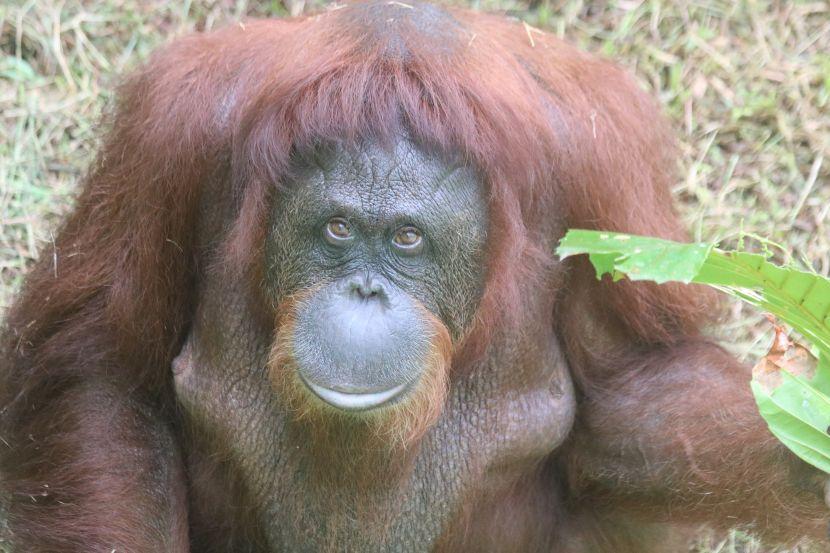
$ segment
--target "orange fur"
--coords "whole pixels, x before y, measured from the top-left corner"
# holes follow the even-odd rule
[[[0,357],[0,471],[17,550],[31,552],[109,550],[186,550],[185,482],[179,452],[180,429],[170,367],[191,326],[200,280],[206,270],[220,269],[227,280],[245,282],[253,313],[262,287],[262,247],[269,210],[278,204],[292,152],[330,141],[350,144],[369,139],[387,145],[405,133],[434,154],[460,157],[477,170],[487,194],[489,217],[486,283],[474,327],[463,343],[451,347],[445,328],[433,319],[435,348],[420,386],[407,401],[366,418],[341,416],[316,403],[293,381],[289,343],[291,306],[277,306],[282,320],[270,361],[274,385],[295,412],[295,430],[310,432],[314,467],[337,485],[354,479],[365,484],[374,469],[399,471],[440,413],[450,372],[495,354],[492,339],[545,328],[561,345],[582,395],[577,427],[567,449],[549,460],[544,483],[557,482],[577,508],[608,504],[654,513],[653,504],[698,517],[735,511],[746,521],[775,522],[763,514],[788,500],[801,506],[781,535],[815,530],[822,502],[807,492],[813,478],[770,438],[745,394],[736,413],[721,421],[709,401],[714,391],[727,402],[745,391],[745,380],[721,377],[736,368],[710,344],[699,345],[700,326],[712,318],[707,294],[691,287],[597,281],[585,261],[557,264],[552,251],[567,226],[620,231],[674,238],[686,236],[672,208],[673,140],[652,99],[622,70],[540,31],[531,42],[523,25],[501,17],[449,8],[454,24],[437,39],[412,26],[367,28],[348,8],[292,20],[251,22],[177,40],[157,52],[122,84],[97,158],[83,182],[82,191],[49,252],[32,269],[6,320]],[[230,215],[216,223],[218,236],[199,236],[205,206],[219,205]],[[523,522],[506,527],[560,530],[537,506]],[[320,460],[341,446],[346,453],[379,454],[365,463],[347,457],[346,465]],[[540,288],[543,274],[555,266],[564,273],[555,286]],[[648,461],[665,472],[645,472],[639,444],[650,445]],[[696,427],[679,441],[674,428],[691,416]],[[529,302],[545,300],[554,308],[536,316]],[[560,499],[551,485],[552,498],[530,495],[536,506]],[[368,9],[394,9],[400,2],[379,2]],[[724,474],[715,490],[707,484],[715,472]],[[734,442],[746,445],[748,453],[732,455]],[[503,543],[531,543],[507,534]],[[516,491],[517,510],[529,494]]]

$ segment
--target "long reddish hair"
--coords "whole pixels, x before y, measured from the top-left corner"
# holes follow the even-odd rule
[[[101,151],[53,248],[32,270],[7,322],[1,403],[11,406],[46,400],[65,383],[85,380],[90,374],[127,375],[131,386],[153,397],[169,397],[170,361],[179,349],[191,315],[200,257],[195,238],[205,181],[224,173],[235,217],[223,240],[221,264],[242,270],[238,276],[258,276],[267,210],[279,190],[292,153],[325,141],[352,142],[367,139],[389,144],[404,133],[439,155],[459,155],[478,170],[487,188],[490,210],[488,277],[478,319],[480,330],[523,321],[522,285],[552,261],[555,242],[566,227],[596,228],[678,238],[684,237],[671,206],[672,142],[651,98],[614,65],[583,54],[557,39],[500,17],[448,10],[449,15],[408,16],[409,7],[399,6],[398,34],[360,22],[376,7],[364,5],[294,20],[253,22],[205,35],[182,38],[156,54],[121,86]],[[700,296],[676,287],[625,283],[610,290],[579,265],[572,267],[573,281],[587,282],[633,342],[665,343],[696,328],[702,313]]]

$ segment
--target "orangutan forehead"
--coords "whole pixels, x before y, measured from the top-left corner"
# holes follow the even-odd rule
[[[475,213],[478,220],[484,221],[487,211],[484,186],[474,169],[458,161],[448,161],[425,151],[407,139],[402,139],[390,147],[368,142],[354,147],[330,147],[321,149],[297,161],[298,168],[289,186],[289,193],[315,197],[315,201],[305,204],[311,206],[325,206],[326,210],[342,211],[344,215],[357,214],[374,220],[418,220],[426,211],[434,221],[468,219],[469,213]]]

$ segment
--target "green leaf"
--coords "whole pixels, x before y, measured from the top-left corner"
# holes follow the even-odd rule
[[[788,324],[813,343],[820,353],[814,374],[798,374],[780,366],[762,377],[755,377],[751,384],[760,412],[775,436],[800,457],[817,468],[830,473],[830,347],[830,280],[819,275],[773,264],[765,256],[744,252],[731,252],[718,249],[712,244],[685,244],[654,238],[599,231],[570,230],[560,243],[556,253],[562,258],[587,253],[599,276],[610,273],[616,280],[625,276],[633,280],[650,280],[660,283],[671,281],[709,285],[771,313]]]
[[[688,244],[648,237],[598,231],[570,230],[560,243],[556,253],[563,259],[578,254],[589,254],[598,274],[625,275],[632,280],[650,280],[660,283],[671,281],[706,284],[717,288],[772,314],[788,323],[819,349],[830,354],[830,280],[819,275],[773,264],[761,255],[742,252],[730,252],[719,250],[712,244]]]
[[[797,455],[820,470],[830,473],[830,402],[830,397],[826,393],[830,379],[830,368],[827,361],[820,360],[815,377],[807,379],[783,369],[779,371],[780,381],[776,386],[766,386],[758,377],[752,380],[751,385],[759,410],[773,434]]]
[[[556,253],[563,259],[572,255],[588,253],[599,277],[605,274],[623,273],[633,280],[653,280],[659,283],[670,281],[690,282],[699,271],[713,245],[701,244],[683,244],[655,238],[616,233],[578,230],[571,230],[561,241]]]

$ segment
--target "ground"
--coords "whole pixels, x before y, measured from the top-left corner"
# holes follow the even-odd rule
[[[680,159],[674,191],[681,212],[695,238],[736,245],[741,234],[769,238],[776,259],[810,267],[824,275],[830,274],[830,2],[698,0],[694,2],[545,0],[535,9],[511,0],[479,0],[465,3],[477,9],[503,11],[536,27],[564,37],[593,52],[613,58],[633,72],[661,101],[680,139]],[[279,2],[261,2],[251,7],[243,0],[181,2],[125,0],[10,1],[0,6],[0,318],[38,251],[47,252],[59,220],[70,207],[79,180],[96,147],[99,116],[121,74],[140,63],[157,44],[195,29],[209,29],[252,16],[286,16],[288,10]],[[769,334],[759,315],[736,303],[720,332],[738,355],[750,359],[764,349]],[[744,532],[736,531],[725,537],[701,538],[698,553],[768,553]],[[749,239],[748,247],[761,250],[765,244]],[[306,7],[322,4],[322,0],[309,0]]]

